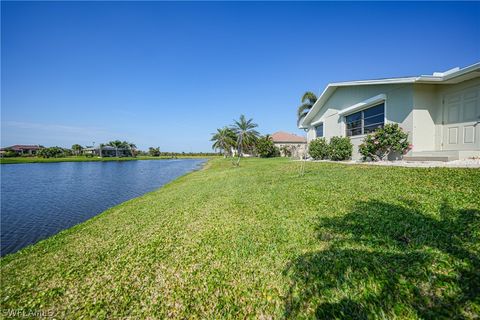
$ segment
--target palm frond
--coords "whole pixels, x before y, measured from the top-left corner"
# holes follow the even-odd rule
[[[311,91],[306,91],[302,97],[301,102],[304,103],[308,101],[309,103],[314,104],[316,101],[317,100],[317,96],[312,92]]]
[[[297,114],[298,118],[299,117],[303,114],[307,112],[311,109],[313,105],[309,103],[305,103],[298,107]]]

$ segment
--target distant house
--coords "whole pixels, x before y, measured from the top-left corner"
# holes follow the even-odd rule
[[[273,141],[275,146],[279,148],[282,156],[291,156],[296,158],[300,158],[305,155],[306,151],[307,143],[306,138],[290,133],[279,131],[271,135]]]
[[[39,145],[12,145],[14,146],[4,147],[6,148],[1,148],[0,151],[3,155],[6,151],[12,151],[16,153],[18,155],[34,155],[38,152],[37,151],[43,148]]]
[[[308,130],[307,138],[309,142],[318,137],[330,138],[334,136],[349,137],[354,146],[352,159],[360,159],[358,147],[363,141],[366,135],[388,123],[398,123],[409,135],[412,149],[404,158],[408,160],[457,160],[480,155],[480,62],[462,69],[456,68],[443,72],[436,72],[431,75],[396,78],[330,83],[301,122],[300,128]]]
[[[117,148],[110,146],[103,146],[101,147],[88,147],[83,149],[83,154],[89,156],[111,157],[127,157],[132,156],[132,153],[130,149],[126,148]]]

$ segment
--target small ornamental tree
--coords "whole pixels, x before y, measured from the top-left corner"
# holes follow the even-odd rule
[[[329,156],[329,145],[326,139],[324,138],[317,138],[310,142],[310,143],[308,147],[308,152],[312,158],[316,160],[320,160],[327,159]]]
[[[374,161],[380,161],[385,159],[393,152],[398,152],[404,154],[413,147],[408,141],[408,136],[399,125],[395,123],[396,124],[387,124],[382,128],[378,129],[374,132],[366,136],[363,142],[359,147],[359,152],[363,157],[364,161],[370,159]]]
[[[274,144],[271,137],[267,135],[267,136],[259,138],[256,142],[255,148],[258,155],[259,156],[263,158],[277,157],[280,156],[280,151]]]
[[[329,158],[335,161],[339,161],[351,159],[353,147],[349,137],[343,137],[335,136],[330,139],[328,150]]]
[[[158,157],[160,156],[161,152],[159,147],[155,148],[153,147],[149,147],[149,151],[148,152],[149,156]]]

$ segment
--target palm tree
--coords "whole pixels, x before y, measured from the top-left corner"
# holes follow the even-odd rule
[[[308,91],[303,94],[301,102],[303,104],[298,107],[297,114],[297,125],[299,125],[301,120],[305,117],[312,107],[317,100],[317,96],[313,93],[309,91]]]
[[[239,120],[234,120],[234,124],[231,128],[236,135],[237,139],[237,145],[238,159],[236,165],[239,166],[240,158],[243,154],[243,150],[247,149],[253,146],[259,135],[259,132],[254,129],[259,126],[255,122],[254,124],[253,119],[247,120],[245,116],[241,115]]]
[[[100,143],[99,146],[99,154],[101,158],[103,157],[103,153],[102,150],[105,145],[106,144]]]
[[[71,148],[74,153],[78,156],[83,149],[83,147],[82,146],[78,144],[73,144]]]
[[[217,132],[212,134],[212,138],[211,141],[213,141],[212,149],[216,150],[220,150],[223,151],[225,157],[229,154],[231,153],[231,148],[235,146],[236,137],[235,134],[232,129],[225,127],[224,128],[218,129],[217,128]]]
[[[119,140],[114,140],[116,141],[111,141],[106,145],[114,147],[116,152],[115,153],[116,157],[118,157],[118,150],[119,148],[123,148],[124,146],[124,142],[122,142]]]
[[[136,157],[136,152],[137,146],[133,143],[129,142],[125,142],[131,153],[132,157]]]

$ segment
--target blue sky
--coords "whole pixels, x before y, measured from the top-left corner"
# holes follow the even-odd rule
[[[2,2],[1,25],[1,145],[34,144],[70,146],[74,143],[85,145],[119,139],[135,142],[142,149],[158,145],[164,151],[210,151],[210,133],[244,114],[258,122],[261,133],[270,133],[281,130],[303,134],[296,127],[295,113],[302,93],[308,89],[320,94],[328,82],[425,74],[480,62],[480,3],[384,2],[359,3],[279,2],[205,2]]]

